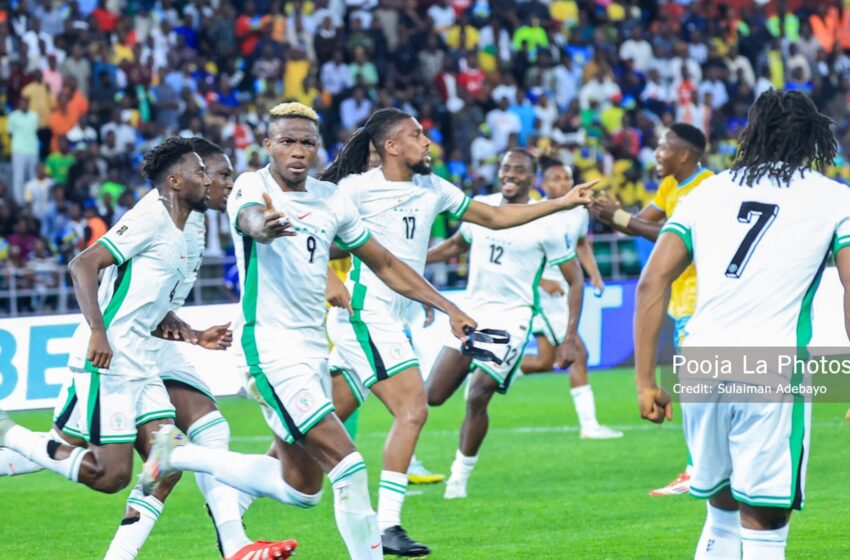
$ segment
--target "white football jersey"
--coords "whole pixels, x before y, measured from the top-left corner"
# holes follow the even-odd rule
[[[480,306],[497,305],[506,309],[536,306],[538,285],[544,270],[549,265],[556,266],[575,258],[575,250],[567,247],[562,227],[563,217],[558,213],[516,227],[499,230],[492,230],[475,224],[465,223],[461,226],[460,233],[471,246],[470,255],[470,270],[466,293],[469,309],[473,310]],[[479,201],[494,206],[502,204],[502,193],[498,193],[474,198]]]
[[[421,275],[424,271],[432,225],[438,214],[448,211],[455,220],[461,218],[471,201],[459,188],[435,175],[414,175],[410,182],[385,180],[381,167],[364,173],[348,176],[339,181],[339,187],[354,203],[372,235],[391,253]],[[353,297],[352,304],[356,309],[385,310],[394,318],[403,321],[410,300],[392,291],[368,268],[354,266],[351,271],[359,270],[359,278],[354,279],[349,275],[347,286]]]
[[[586,208],[582,206],[562,211],[555,214],[558,218],[557,222],[562,229],[564,238],[568,248],[575,251],[579,240],[587,235],[590,225],[590,214]],[[557,265],[550,263],[545,267],[542,278],[559,284],[566,290],[568,285]]]
[[[113,356],[108,373],[131,377],[152,377],[158,374],[155,357],[150,350],[152,338],[150,334],[172,308],[172,301],[186,274],[187,249],[184,232],[177,228],[164,205],[158,199],[158,193],[153,191],[154,201],[138,205],[124,214],[112,228],[97,241],[115,257],[116,265],[105,270],[98,289],[98,302],[103,315]],[[76,330],[69,360],[70,367],[98,371],[85,359],[91,330],[84,320]]]
[[[306,192],[284,192],[275,182],[267,166],[256,172],[246,172],[239,176],[229,197],[227,208],[240,278],[243,284],[240,312],[234,324],[235,350],[248,366],[258,366],[284,359],[297,359],[327,358],[328,348],[324,327],[327,272],[331,244],[335,242],[346,250],[360,247],[369,239],[369,235],[355,207],[336,185],[307,177]],[[268,244],[259,243],[241,233],[236,224],[240,211],[248,206],[264,205],[263,192],[270,196],[276,211],[286,213],[297,236],[277,238]]]
[[[697,299],[695,312],[687,326],[683,347],[806,347],[811,337],[811,305],[830,252],[850,245],[850,188],[813,171],[798,174],[786,188],[764,179],[752,186],[740,186],[728,171],[707,179],[681,202],[662,230],[680,236],[692,254],[697,274]]]

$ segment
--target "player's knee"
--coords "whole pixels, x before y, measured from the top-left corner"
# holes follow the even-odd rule
[[[425,402],[418,403],[405,407],[403,411],[396,417],[405,423],[414,426],[423,427],[428,417],[428,407]]]
[[[132,470],[131,466],[122,466],[102,467],[97,467],[95,473],[95,482],[90,486],[94,489],[103,493],[112,494],[122,491],[128,486],[132,476]]]
[[[491,397],[492,393],[491,391],[482,387],[473,386],[470,390],[467,399],[467,407],[470,412],[480,412],[486,409],[488,403]]]
[[[445,403],[448,398],[448,396],[437,391],[432,388],[429,388],[427,396],[428,406],[439,406]]]

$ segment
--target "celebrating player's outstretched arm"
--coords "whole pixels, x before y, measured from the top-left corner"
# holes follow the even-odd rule
[[[688,251],[683,241],[675,235],[667,233],[661,236],[642,274],[637,287],[634,323],[635,343],[635,359],[636,379],[640,413],[641,417],[656,423],[663,423],[664,419],[672,420],[672,407],[669,396],[665,390],[659,387],[656,382],[656,350],[665,316],[670,285],[685,269],[690,262]]]
[[[396,258],[372,237],[360,247],[351,252],[360,259],[375,272],[380,279],[392,290],[408,298],[441,310],[449,316],[450,323],[453,334],[460,339],[465,340],[464,328],[469,327],[476,328],[478,324],[452,303],[444,297],[428,282],[418,274],[409,266]]]
[[[170,311],[166,317],[151,334],[155,337],[166,340],[181,341],[196,344],[206,349],[213,350],[225,350],[231,346],[233,338],[229,323],[210,327],[202,331],[195,330],[187,323],[178,317],[174,312]]]
[[[578,185],[561,197],[533,204],[492,206],[483,202],[472,200],[467,211],[462,215],[462,220],[493,229],[504,229],[524,224],[554,213],[590,204],[593,199],[592,187],[599,181],[595,180]]]

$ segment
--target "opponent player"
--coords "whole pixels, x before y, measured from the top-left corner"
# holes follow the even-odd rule
[[[536,338],[538,354],[523,356],[520,368],[523,373],[550,372],[556,364],[556,349],[564,343],[569,323],[568,304],[566,295],[569,289],[558,266],[549,264],[545,267],[538,290],[539,307],[536,311],[532,326],[532,332]],[[578,348],[578,353],[570,368],[571,393],[580,425],[580,437],[586,439],[607,439],[623,437],[621,432],[599,424],[597,419],[593,392],[588,379],[586,347],[580,337],[574,343]],[[559,222],[568,247],[573,248],[584,269],[590,274],[591,283],[600,296],[604,285],[587,236],[589,228],[589,214],[587,208],[579,207],[561,213]],[[555,158],[541,159],[542,175],[542,187],[548,199],[557,198],[567,193],[574,185],[571,168]]]
[[[636,290],[635,343],[636,373],[640,415],[658,424],[673,416],[669,395],[656,385],[656,349],[665,311],[666,292],[692,260],[697,267],[697,304],[683,343],[684,348],[766,347],[796,349],[798,357],[805,359],[811,335],[811,304],[831,251],[834,255],[844,289],[845,326],[850,335],[850,189],[818,173],[832,163],[837,149],[829,118],[819,113],[811,99],[800,92],[770,91],[763,93],[751,108],[732,170],[720,174],[689,195],[665,225]],[[740,402],[716,391],[700,402],[682,402],[682,413],[686,439],[694,464],[690,493],[708,499],[706,520],[696,551],[696,559],[778,560],[784,558],[791,512],[803,506],[812,404],[797,394],[774,395],[760,401]],[[774,378],[748,375],[745,386],[772,383]],[[797,383],[802,376],[795,372],[790,383]],[[724,383],[732,389],[742,384],[732,381]]]
[[[319,142],[317,113],[300,103],[284,103],[272,109],[265,146],[272,161],[265,169],[240,175],[227,204],[243,288],[240,313],[234,331],[248,393],[257,400],[274,435],[280,462],[268,456],[239,454],[220,449],[210,449],[191,444],[178,429],[170,425],[159,431],[141,478],[147,492],[174,469],[212,474],[219,480],[252,495],[270,497],[298,507],[313,507],[321,497],[322,471],[328,474],[333,490],[337,525],[353,559],[382,558],[380,535],[368,495],[366,466],[334,412],[329,396],[327,365],[327,342],[324,331],[325,295],[330,247],[334,241],[352,252],[359,264],[364,263],[392,289],[448,313],[454,334],[462,338],[464,327],[477,325],[415,273],[371,238],[353,204],[336,186],[307,176],[315,160]]]
[[[7,415],[0,413],[0,443],[68,479],[107,493],[118,492],[128,484],[132,471],[132,451],[138,435],[140,453],[147,454],[151,434],[160,426],[173,424],[175,413],[158,371],[151,347],[151,334],[169,311],[172,296],[187,273],[185,266],[187,250],[183,229],[192,211],[206,211],[210,182],[202,159],[195,153],[189,140],[171,137],[145,155],[143,173],[156,187],[160,199],[158,203],[132,209],[96,243],[76,257],[69,265],[76,296],[85,320],[76,331],[69,361],[77,400],[85,406],[80,432],[88,444],[88,449],[48,441],[13,422]],[[98,271],[115,266],[114,278],[98,284]]]
[[[655,154],[659,176],[664,177],[653,200],[635,216],[621,209],[607,197],[599,197],[590,208],[595,217],[622,232],[643,237],[652,241],[656,240],[665,220],[671,216],[680,201],[704,181],[714,175],[712,171],[702,167],[701,162],[706,146],[706,138],[700,130],[688,124],[678,123],[672,125],[659,142]],[[684,339],[687,324],[694,310],[696,302],[696,271],[691,264],[673,284],[668,312],[674,318],[676,328],[674,344],[679,347]],[[682,494],[689,492],[692,464],[689,454],[686,470],[664,487],[651,490],[649,494],[655,496]]]
[[[392,253],[419,273],[423,273],[431,228],[438,213],[449,212],[453,217],[495,229],[517,226],[555,212],[587,203],[591,198],[590,185],[581,185],[563,197],[533,205],[507,205],[495,207],[467,198],[460,189],[431,173],[430,141],[419,122],[407,113],[396,109],[382,109],[372,114],[363,127],[354,134],[322,178],[339,184],[341,191],[352,200],[372,232]],[[408,483],[407,472],[417,440],[427,416],[427,402],[418,362],[404,331],[408,300],[397,295],[372,273],[364,269],[359,259],[355,259],[347,283],[352,295],[353,316],[335,308],[328,316],[328,332],[334,345],[330,362],[332,372],[343,374],[334,376],[334,403],[341,418],[347,418],[363,401],[369,390],[375,393],[395,418],[384,448],[384,465],[379,486],[378,517],[385,553],[405,556],[428,555],[428,547],[411,539],[401,525],[401,511]],[[370,141],[375,144],[382,166],[361,174],[368,159]]]
[[[574,359],[582,345],[577,332],[584,288],[582,271],[575,259],[575,250],[566,244],[560,215],[549,217],[509,229],[495,230],[466,223],[449,239],[428,252],[428,262],[442,262],[458,256],[470,249],[470,274],[466,292],[466,300],[482,325],[509,331],[510,339],[500,365],[493,362],[486,363],[461,354],[457,346],[443,347],[434,365],[428,383],[428,404],[438,407],[455,392],[472,368],[473,374],[467,398],[467,412],[462,424],[460,441],[445,493],[446,499],[465,498],[467,482],[478,459],[478,452],[487,432],[489,420],[486,407],[495,392],[506,393],[521,362],[538,300],[538,284],[546,266],[556,266],[569,286],[568,300],[570,319],[563,344],[568,360]],[[536,176],[537,159],[525,150],[511,150],[504,155],[498,173],[502,192],[475,198],[481,202],[494,205],[525,205],[529,203],[529,189]]]

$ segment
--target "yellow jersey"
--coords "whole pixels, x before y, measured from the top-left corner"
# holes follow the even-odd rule
[[[700,167],[693,175],[680,184],[672,175],[665,177],[661,182],[657,191],[650,204],[665,213],[667,220],[671,217],[679,202],[706,179],[714,175],[713,171]],[[669,314],[676,319],[691,316],[695,309],[697,289],[696,280],[696,271],[692,262],[687,268],[672,284],[670,301],[668,309]]]

